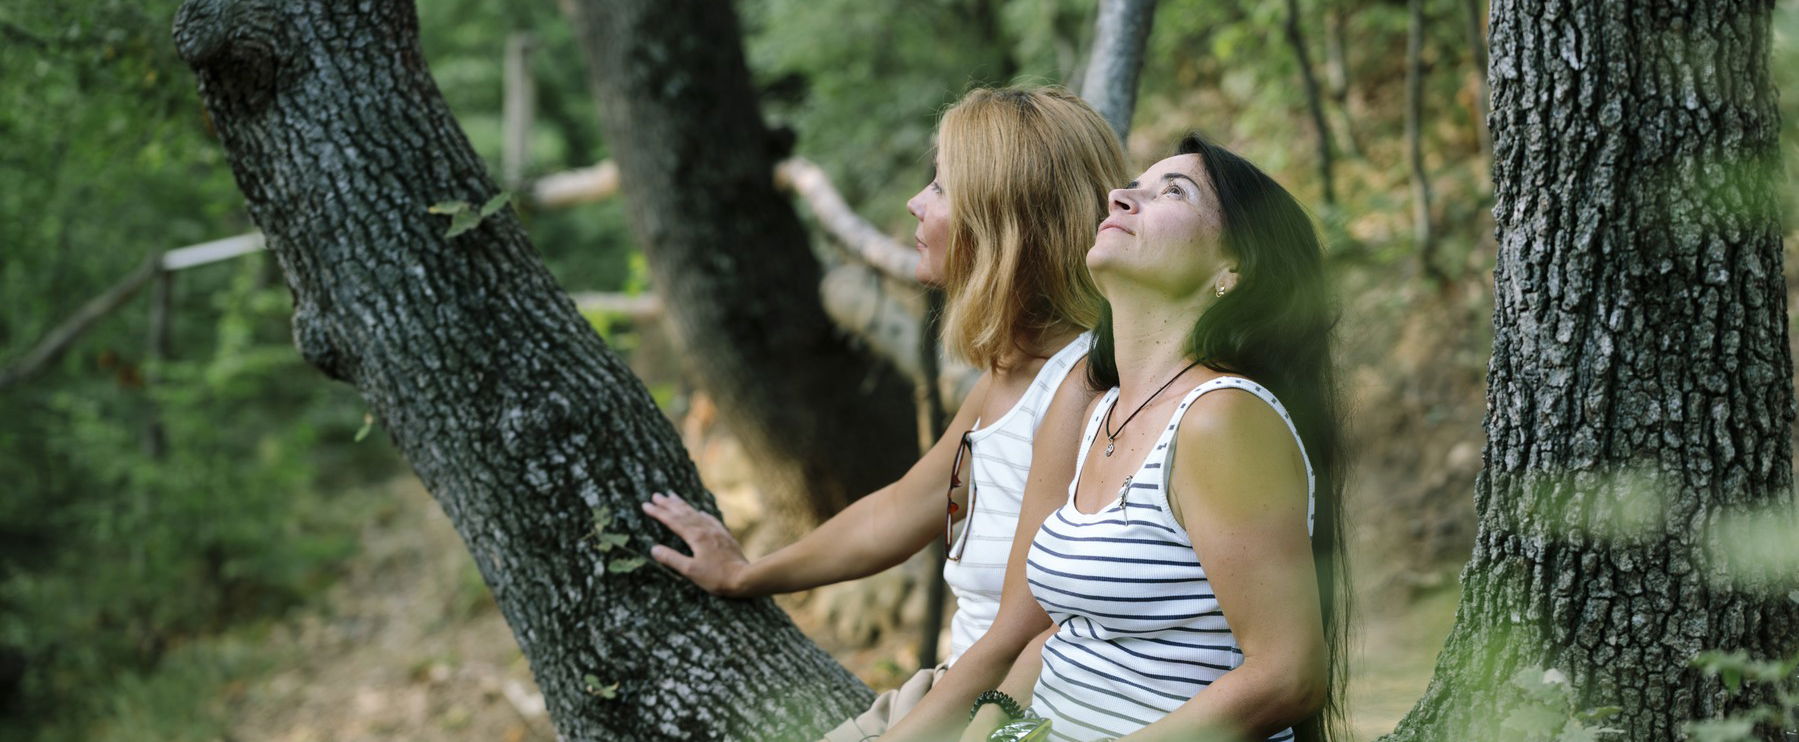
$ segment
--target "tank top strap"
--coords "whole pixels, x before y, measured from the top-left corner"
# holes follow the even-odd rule
[[[1068,487],[1068,502],[1072,504],[1076,490],[1088,453],[1098,434],[1100,424],[1106,412],[1116,401],[1120,391],[1119,387],[1114,386],[1100,398],[1086,426],[1076,460],[1076,469]]]
[[[1273,393],[1265,387],[1245,377],[1226,375],[1204,382],[1188,392],[1177,407],[1158,442],[1158,451],[1162,457],[1162,473],[1165,478],[1170,470],[1171,457],[1176,447],[1173,440],[1180,423],[1189,407],[1205,394],[1222,389],[1238,389],[1252,394],[1267,404],[1281,417],[1299,450],[1305,467],[1307,483],[1307,527],[1310,534],[1315,512],[1315,475],[1309,455],[1289,412]],[[1166,483],[1164,479],[1163,494],[1166,498]]]

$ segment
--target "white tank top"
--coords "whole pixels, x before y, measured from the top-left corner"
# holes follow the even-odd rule
[[[1093,339],[1091,333],[1082,333],[1044,363],[1014,407],[989,425],[970,432],[974,502],[953,539],[950,552],[962,551],[960,561],[946,561],[943,574],[958,603],[951,621],[951,642],[946,664],[952,663],[990,628],[997,614],[1004,577],[1032,458],[1032,443],[1044,411],[1072,367],[1086,355]]]
[[[1124,483],[1117,500],[1093,514],[1082,513],[1074,505],[1075,483],[1105,411],[1117,401],[1118,389],[1114,387],[1097,405],[1082,441],[1075,478],[1070,484],[1068,502],[1047,519],[1033,539],[1025,572],[1033,595],[1058,627],[1042,650],[1042,669],[1032,697],[1032,709],[1052,721],[1051,738],[1075,742],[1124,736],[1162,717],[1241,664],[1244,658],[1185,529],[1170,511],[1164,479],[1176,430],[1184,413],[1202,394],[1219,389],[1236,388],[1255,394],[1278,411],[1305,455],[1304,446],[1285,408],[1267,389],[1243,377],[1226,376],[1203,383],[1185,396],[1139,469]],[[1308,533],[1313,499],[1313,471],[1307,457]],[[1271,742],[1292,740],[1291,727],[1267,738]]]

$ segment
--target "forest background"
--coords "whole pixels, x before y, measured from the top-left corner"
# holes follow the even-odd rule
[[[464,550],[378,430],[369,433],[359,397],[302,362],[290,340],[288,291],[264,254],[181,272],[170,284],[166,352],[153,349],[152,291],[107,316],[46,371],[0,389],[0,740],[129,739],[551,738],[525,669]],[[1129,149],[1137,167],[1155,160],[1187,128],[1206,130],[1275,173],[1317,214],[1344,306],[1338,342],[1357,451],[1351,496],[1365,653],[1352,690],[1351,712],[1363,732],[1385,731],[1419,693],[1455,597],[1455,576],[1472,538],[1471,491],[1479,463],[1485,364],[1492,341],[1490,175],[1475,105],[1484,93],[1465,1],[1425,0],[1421,126],[1407,138],[1406,3],[1299,0],[1302,37],[1321,88],[1335,156],[1333,205],[1325,203],[1309,106],[1281,3],[1162,0],[1150,39]],[[0,368],[21,359],[50,329],[161,251],[253,230],[188,73],[168,39],[177,0],[9,3],[0,14]],[[737,6],[765,117],[795,133],[794,151],[821,165],[855,211],[896,236],[912,229],[902,202],[925,181],[934,115],[973,84],[1073,82],[1091,40],[1092,6],[1064,0],[742,0]],[[589,166],[609,156],[569,24],[553,2],[421,1],[421,37],[435,77],[476,150],[500,172],[503,54],[509,37],[530,33],[537,102],[526,177]],[[804,524],[770,522],[743,460],[653,323],[596,311],[589,318],[650,384],[753,551]],[[930,565],[920,559],[871,582],[785,600],[805,629],[874,686],[890,685],[915,664]],[[524,212],[532,239],[567,290],[643,295],[652,280],[617,201]],[[1799,8],[1777,4],[1772,69],[1782,91],[1789,314],[1792,308],[1799,138]],[[1429,235],[1418,230],[1408,148],[1416,141],[1430,190]],[[840,260],[821,229],[812,231],[820,260]]]

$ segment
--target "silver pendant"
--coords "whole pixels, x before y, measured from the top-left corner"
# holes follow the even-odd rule
[[[1105,457],[1110,457],[1113,455],[1115,448],[1115,441],[1109,441],[1104,453]]]

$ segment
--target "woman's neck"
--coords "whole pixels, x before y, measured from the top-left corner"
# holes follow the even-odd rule
[[[1197,318],[1206,305],[1205,296],[1176,300],[1164,296],[1116,292],[1117,296],[1111,297],[1114,356],[1119,378],[1120,404],[1138,405],[1194,360],[1188,354],[1189,335]]]
[[[1049,358],[1067,346],[1082,330],[1076,329],[1066,329],[1029,337],[1021,336],[1015,339],[1014,344],[1000,359],[1001,368],[1012,369],[1035,361]]]

